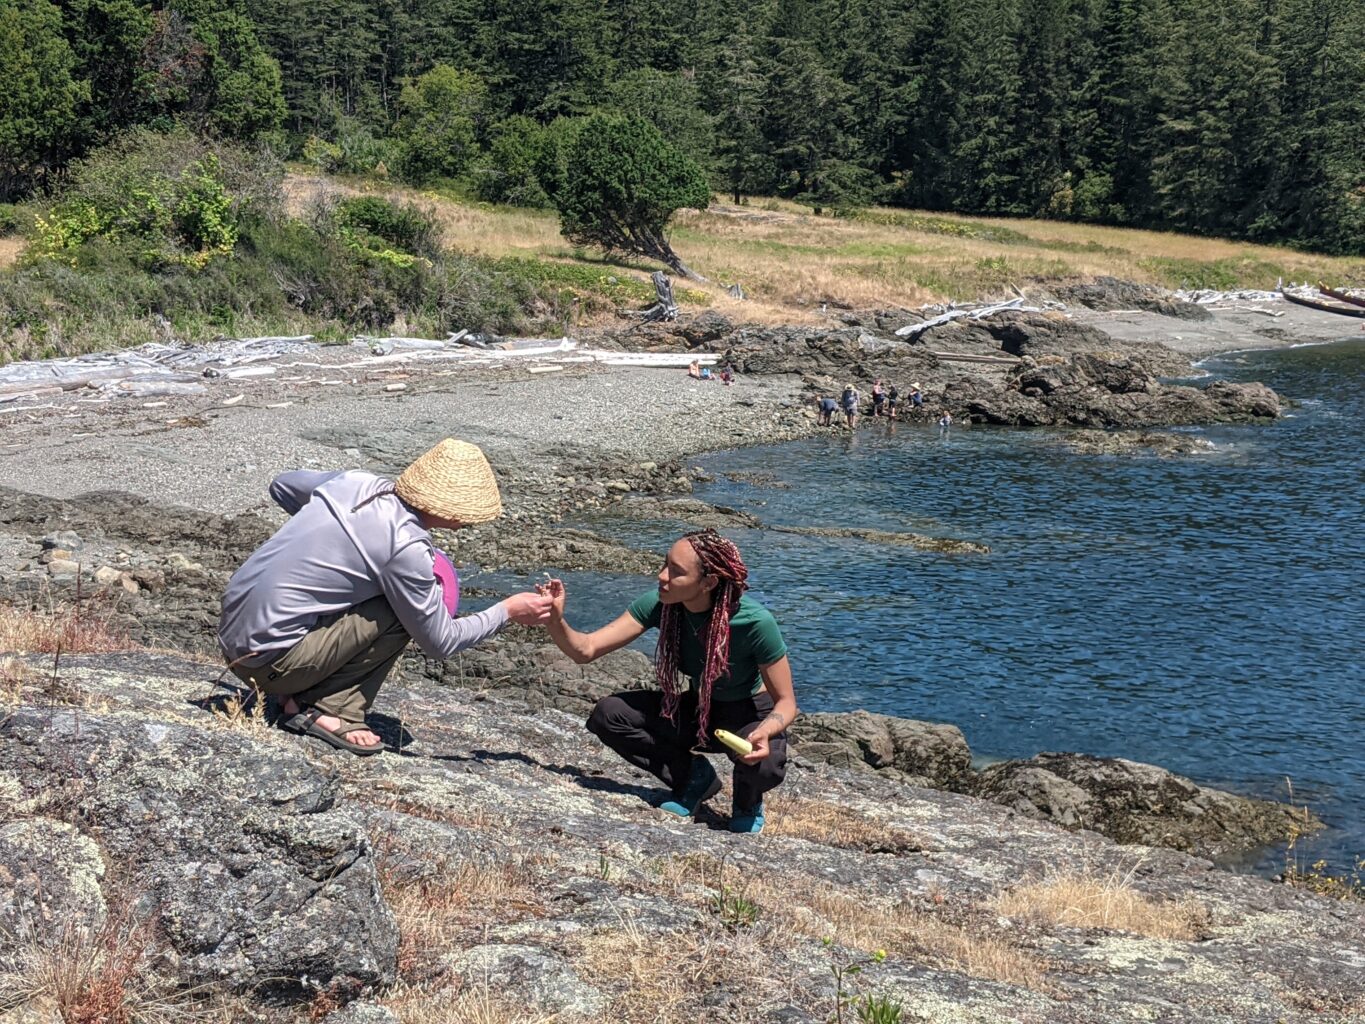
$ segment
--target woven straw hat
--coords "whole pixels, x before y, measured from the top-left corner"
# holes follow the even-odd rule
[[[446,438],[413,462],[397,479],[395,491],[402,500],[419,511],[444,519],[471,525],[495,520],[502,512],[499,489],[491,467],[481,449],[472,443]]]

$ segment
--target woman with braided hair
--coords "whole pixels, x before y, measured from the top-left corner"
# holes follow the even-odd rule
[[[797,712],[787,649],[775,620],[763,605],[745,595],[748,572],[737,547],[711,529],[687,534],[671,547],[658,577],[657,588],[640,596],[613,622],[589,634],[576,631],[564,621],[565,587],[556,579],[541,587],[553,599],[548,629],[559,649],[582,665],[629,644],[649,628],[659,628],[655,669],[660,689],[622,692],[598,700],[586,727],[625,759],[657,776],[672,792],[660,808],[682,817],[692,817],[722,786],[708,759],[697,751],[726,753],[735,766],[730,831],[760,833],[764,823],[763,795],[783,781],[787,756],[785,732]],[[744,736],[754,748],[743,756],[717,744],[713,730],[722,729]],[[688,676],[691,685],[684,691],[678,676]]]

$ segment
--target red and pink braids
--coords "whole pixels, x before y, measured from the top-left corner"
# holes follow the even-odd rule
[[[711,616],[699,637],[703,648],[703,666],[699,682],[698,709],[699,722],[698,741],[705,745],[713,684],[728,672],[730,633],[730,620],[747,588],[748,570],[735,544],[710,528],[683,535],[698,556],[704,574],[715,576],[720,580],[713,592]],[[661,611],[656,659],[656,675],[664,695],[663,714],[675,723],[681,694],[678,669],[684,626],[684,607],[680,604],[665,604]]]

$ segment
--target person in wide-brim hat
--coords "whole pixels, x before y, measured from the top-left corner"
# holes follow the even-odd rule
[[[362,755],[382,750],[382,738],[366,726],[365,717],[387,675],[411,639],[431,658],[444,659],[493,635],[509,622],[539,624],[548,621],[550,600],[535,593],[516,594],[482,612],[456,617],[447,581],[437,572],[438,554],[429,531],[490,522],[502,514],[501,499],[494,471],[478,445],[447,438],[419,457],[393,481],[362,471],[290,471],[273,479],[269,494],[291,517],[232,577],[225,591],[219,629],[219,644],[235,675],[260,691],[281,698],[280,725]]]

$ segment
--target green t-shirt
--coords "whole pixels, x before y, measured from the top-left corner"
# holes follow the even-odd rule
[[[775,618],[761,603],[745,595],[730,620],[730,641],[728,673],[716,679],[711,699],[719,701],[743,700],[760,692],[763,686],[759,668],[777,662],[788,652]],[[712,612],[694,613],[681,607],[684,622],[679,660],[679,671],[690,678],[693,690],[697,687],[702,668],[703,650],[701,639]],[[657,628],[660,623],[662,607],[657,591],[649,591],[636,599],[627,610],[644,628]]]

